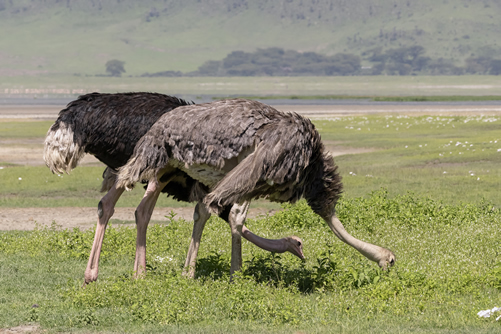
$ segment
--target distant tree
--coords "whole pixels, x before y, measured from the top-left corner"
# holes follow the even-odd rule
[[[233,51],[232,53],[228,54],[226,58],[224,59],[223,60],[223,65],[225,69],[228,69],[232,67],[237,66],[251,62],[252,57],[252,53],[247,53],[243,51]]]
[[[198,75],[207,76],[211,75],[220,76],[285,76],[316,75],[320,76],[329,75],[354,75],[359,73],[361,66],[361,61],[359,56],[352,54],[337,54],[333,56],[327,56],[313,52],[306,52],[302,53],[292,50],[286,50],[276,47],[260,49],[252,53],[241,51],[234,51],[230,53],[221,61],[208,61],[198,68],[198,71],[186,75]]]
[[[429,61],[427,65],[427,73],[434,75],[460,75],[464,73],[464,69],[460,67],[455,66],[452,60],[443,58],[434,59]]]
[[[113,59],[108,61],[105,65],[106,69],[106,72],[111,76],[117,77],[121,77],[122,73],[126,72],[124,68],[124,63],[126,62],[115,59]]]
[[[329,58],[330,62],[325,69],[325,75],[353,75],[357,73],[361,68],[361,60],[359,56],[352,54],[339,53]]]
[[[372,62],[380,62],[384,63],[388,57],[387,55],[382,52],[382,48],[383,49],[380,45],[380,47],[377,47],[364,52],[362,55],[364,56],[368,55],[367,61],[368,60]]]
[[[431,58],[422,56],[426,51],[422,46],[417,45],[413,46],[407,47],[402,47],[394,49],[390,49],[383,52],[382,47],[373,48],[363,53],[367,60],[375,63],[372,68],[372,74],[377,75],[385,73],[389,75],[408,75],[426,70],[427,66],[431,59]]]
[[[198,68],[198,71],[200,75],[205,76],[217,76],[222,74],[222,61],[214,61],[211,60],[207,61]]]
[[[493,59],[490,57],[482,56],[480,57],[471,57],[466,59],[466,72],[472,74],[488,74],[489,71],[491,67],[491,63]]]
[[[489,74],[494,75],[501,75],[501,60],[495,59],[493,60],[492,60],[490,65],[491,65],[490,69]]]

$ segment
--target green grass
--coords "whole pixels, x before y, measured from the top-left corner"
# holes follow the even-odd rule
[[[477,317],[476,312],[498,305],[501,285],[499,243],[501,235],[499,210],[486,203],[475,205],[448,205],[423,197],[408,195],[390,199],[383,190],[364,198],[341,200],[337,213],[350,232],[359,238],[389,247],[397,254],[397,266],[384,273],[354,250],[337,240],[324,223],[302,202],[275,216],[248,222],[248,226],[259,235],[274,238],[293,233],[303,238],[307,260],[303,262],[289,255],[273,255],[244,243],[244,269],[233,283],[229,283],[230,234],[226,224],[214,218],[207,225],[197,264],[196,280],[186,280],[181,274],[192,225],[182,220],[165,225],[154,225],[149,228],[147,261],[149,272],[145,279],[131,280],[134,251],[135,229],[122,227],[108,229],[104,243],[99,280],[84,289],[80,287],[87,258],[93,238],[93,231],[61,230],[55,226],[28,232],[0,232],[0,328],[35,322],[48,331],[109,332],[280,332],[296,331],[329,333],[336,331],[350,333],[370,332],[393,333],[491,333],[499,330],[499,323],[492,318],[484,319]]]
[[[334,159],[340,168],[345,188],[345,196],[350,198],[362,196],[382,187],[387,188],[391,196],[412,191],[417,194],[430,196],[452,204],[460,202],[478,203],[483,197],[497,206],[501,206],[501,193],[497,190],[501,181],[501,173],[498,167],[501,160],[501,139],[498,116],[422,116],[418,117],[402,116],[364,116],[360,117],[338,117],[331,120],[316,120],[315,123],[328,149],[336,150],[336,146],[359,148],[370,148],[374,152],[339,156]],[[102,196],[98,191],[103,167],[78,167],[69,175],[54,175],[45,167],[8,166],[1,170],[0,207],[37,207],[80,206],[95,207]],[[26,126],[25,137],[39,136],[50,126],[50,122],[6,122],[0,124],[3,128],[2,133],[11,133],[20,139],[20,126]],[[117,206],[134,207],[141,201],[142,188],[138,187],[134,191],[124,193]],[[161,196],[159,206],[171,206],[187,205]],[[265,205],[265,200],[258,205]]]
[[[136,231],[130,222],[113,221],[104,239],[99,281],[82,290],[83,273],[93,238],[93,230],[62,230],[56,226],[28,231],[0,232],[0,328],[33,323],[50,332],[224,332],[322,332],[441,333],[491,333],[501,331],[495,317],[480,319],[476,313],[499,305],[501,295],[500,218],[501,196],[499,192],[501,148],[498,116],[393,116],[342,117],[314,121],[328,147],[372,148],[373,152],[335,157],[344,179],[345,193],[337,208],[338,215],[348,231],[358,238],[390,248],[397,256],[397,266],[384,273],[353,249],[339,241],[322,221],[302,201],[273,216],[247,222],[247,226],[261,237],[276,238],[294,234],[303,239],[307,260],[302,262],[288,254],[272,255],[244,242],[244,270],[233,283],[229,283],[230,233],[226,224],[214,218],[207,224],[197,264],[196,280],[183,279],[181,273],[192,228],[192,223],[181,220],[151,225],[148,234],[148,277],[137,281],[131,279]],[[59,206],[95,206],[102,195],[97,192],[103,167],[79,167],[69,175],[52,175],[46,167],[11,166],[0,170],[0,207]],[[27,123],[23,136],[18,136],[19,122],[3,122],[3,139],[37,138],[44,133],[48,122]],[[142,195],[141,187],[124,195],[117,205],[136,206]],[[161,196],[159,205],[177,205]]]
[[[497,55],[499,48],[494,42],[497,37],[497,17],[500,9],[494,2],[438,2],[430,0],[415,2],[400,0],[375,4],[367,0],[355,2],[323,2],[310,4],[294,0],[281,7],[266,1],[256,1],[243,4],[238,0],[210,3],[191,1],[178,2],[172,1],[130,1],[93,3],[50,3],[39,1],[18,0],[14,3],[3,2],[0,12],[0,47],[3,51],[2,62],[7,76],[38,73],[95,75],[104,73],[106,61],[116,58],[125,61],[126,74],[139,75],[143,73],[170,70],[193,71],[208,60],[220,60],[234,50],[254,51],[258,48],[275,47],[305,51],[315,51],[330,55],[340,52],[359,54],[379,46],[389,49],[420,44],[426,48],[428,57],[450,59],[462,66],[466,57],[485,53]],[[155,7],[160,15],[147,22],[146,15]]]
[[[501,195],[498,190],[498,185],[501,180],[501,173],[497,167],[501,161],[501,136],[499,132],[499,117],[481,116],[458,117],[452,116],[423,116],[419,117],[399,116],[370,116],[366,117],[345,117],[327,121],[318,120],[316,123],[324,141],[335,143],[350,147],[373,148],[375,152],[340,156],[334,159],[341,169],[347,197],[361,196],[381,187],[387,187],[390,194],[403,194],[408,190],[452,203],[463,201],[473,203],[485,198],[500,206],[501,202]]]
[[[22,76],[2,77],[0,84],[0,97],[23,97],[37,99],[53,97],[75,98],[79,95],[96,91],[107,93],[137,91],[152,91],[172,95],[185,95],[197,100],[200,95],[217,96],[257,96],[261,97],[272,96],[295,97],[310,96],[372,97],[453,96],[499,96],[499,81],[497,76],[466,75],[462,76],[380,76],[326,77],[184,77],[174,78],[170,77],[160,78],[126,77],[121,78],[76,76],[65,74],[49,74],[37,76]]]
[[[25,121],[10,121],[4,122],[0,121],[0,139],[9,139],[13,140],[28,139],[39,138],[43,144],[43,139],[47,133],[47,132],[50,127],[54,122],[52,121],[34,121],[30,119]]]

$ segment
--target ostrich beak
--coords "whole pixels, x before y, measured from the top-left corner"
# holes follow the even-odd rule
[[[387,251],[384,258],[380,260],[381,261],[377,264],[384,270],[386,270],[388,269],[394,265],[396,261],[396,257],[392,251],[384,249]]]
[[[303,253],[303,245],[302,241],[299,237],[293,236],[288,238],[288,244],[287,251],[288,251],[300,258],[301,260],[305,260],[305,257]]]

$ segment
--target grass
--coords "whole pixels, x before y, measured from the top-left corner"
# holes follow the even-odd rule
[[[462,66],[465,58],[472,55],[497,54],[499,48],[494,42],[497,37],[497,4],[482,2],[467,3],[424,1],[414,3],[400,0],[375,6],[369,1],[338,3],[321,2],[314,5],[293,1],[282,7],[265,1],[257,1],[243,5],[238,1],[218,2],[214,4],[187,0],[181,4],[174,1],[145,1],[140,3],[128,0],[117,3],[88,4],[48,3],[39,1],[19,0],[15,3],[4,2],[0,11],[0,47],[6,75],[46,73],[57,74],[104,74],[106,61],[117,58],[126,62],[127,74],[137,75],[168,70],[193,71],[208,60],[219,60],[235,50],[253,51],[257,48],[276,47],[306,51],[314,51],[331,55],[339,52],[360,54],[381,45],[385,50],[402,46],[421,45],[426,48],[428,57],[450,59]],[[148,21],[145,17],[155,7],[160,15]]]
[[[366,198],[344,199],[338,207],[338,214],[349,231],[360,238],[391,247],[398,256],[397,266],[384,273],[348,246],[336,240],[325,224],[302,202],[275,216],[248,222],[248,226],[260,235],[271,238],[293,233],[303,237],[307,259],[304,263],[290,255],[272,255],[244,243],[244,269],[233,283],[229,282],[230,233],[225,223],[212,219],[207,225],[200,251],[195,281],[182,278],[181,272],[192,225],[183,220],[173,220],[169,225],[151,225],[148,235],[148,276],[140,280],[131,280],[135,233],[133,228],[119,227],[108,230],[104,244],[99,281],[84,289],[80,288],[83,271],[93,238],[93,231],[61,230],[55,226],[28,232],[2,232],[0,238],[0,328],[33,322],[51,331],[102,332],[264,332],[325,332],[340,331],[348,333],[371,332],[394,333],[491,333],[500,329],[494,318],[482,319],[475,315],[478,311],[496,306],[501,294],[500,258],[498,253],[500,234],[499,210],[486,203],[477,205],[447,205],[419,196],[398,196],[392,199],[382,190]]]
[[[328,149],[335,151],[337,146],[357,148],[371,148],[373,152],[361,154],[352,154],[336,157],[335,161],[339,165],[345,187],[345,196],[350,198],[363,196],[382,187],[387,188],[391,196],[412,191],[420,195],[428,195],[451,204],[456,204],[461,201],[475,203],[484,198],[492,202],[497,206],[501,206],[501,193],[497,190],[501,180],[501,172],[497,167],[501,161],[501,136],[499,132],[499,116],[425,116],[415,117],[394,115],[384,116],[340,117],[329,120],[316,120],[315,123]],[[102,196],[98,191],[103,167],[80,167],[74,170],[71,175],[54,175],[44,166],[9,166],[1,170],[0,207],[38,207],[81,206],[94,207]],[[1,124],[3,139],[20,140],[21,127],[25,127],[24,136],[32,138],[45,133],[51,122],[36,122],[30,123],[6,122]],[[117,206],[135,207],[140,201],[143,192],[140,186],[134,191],[124,193]],[[168,206],[189,205],[172,201],[161,195],[159,205]],[[263,200],[259,205],[265,205]]]
[[[55,122],[51,121],[34,121],[30,120],[28,121],[8,121],[6,122],[0,121],[0,140],[5,139],[15,140],[30,139],[38,138],[42,144],[43,140],[50,126]]]
[[[473,203],[485,198],[499,206],[501,202],[501,195],[497,189],[497,185],[501,180],[501,174],[497,166],[501,160],[501,137],[499,133],[499,117],[483,116],[458,117],[454,116],[423,116],[419,117],[399,116],[369,116],[367,117],[344,117],[326,121],[318,120],[316,124],[325,141],[354,147],[375,149],[373,153],[346,155],[335,158],[336,163],[341,167],[347,196],[352,197],[361,196],[381,187],[387,187],[390,194],[403,194],[408,190],[452,203],[457,203],[461,201]]]
[[[335,160],[344,178],[345,193],[336,210],[347,230],[356,237],[392,249],[397,256],[397,266],[384,273],[353,249],[339,241],[303,201],[272,216],[246,222],[247,226],[261,237],[276,238],[294,234],[303,239],[307,260],[302,262],[288,254],[270,254],[244,243],[244,269],[233,283],[229,283],[230,233],[226,224],[213,217],[207,225],[199,255],[196,280],[183,279],[181,273],[192,228],[191,223],[181,220],[151,225],[148,234],[148,276],[140,281],[131,279],[136,231],[126,222],[113,221],[104,242],[99,280],[84,289],[80,288],[94,230],[62,230],[55,225],[30,231],[0,232],[0,328],[33,323],[50,332],[68,331],[77,332],[266,332],[425,333],[491,333],[501,331],[495,317],[479,318],[476,313],[499,305],[501,294],[500,220],[501,196],[499,192],[501,148],[498,116],[393,116],[344,117],[314,121],[326,145],[334,150],[337,146],[373,149],[369,153],[338,156]],[[79,167],[69,176],[52,175],[46,167],[13,166],[1,169],[0,206],[95,206],[101,195],[97,192],[103,167]],[[119,205],[136,206],[142,194],[140,188],[121,199]],[[36,122],[23,134],[27,138],[37,138],[47,124]],[[8,132],[10,122],[0,123]],[[6,135],[2,139],[16,138]]]
[[[23,97],[37,99],[48,97],[74,98],[81,94],[97,91],[105,93],[136,91],[151,91],[173,95],[187,96],[191,99],[198,100],[200,96],[291,96],[344,96],[348,97],[365,96],[373,97],[426,96],[499,96],[499,79],[495,76],[468,75],[462,76],[378,76],[312,77],[181,77],[149,78],[125,76],[121,78],[84,76],[76,76],[64,74],[46,74],[48,75],[2,77],[0,84],[0,97]]]

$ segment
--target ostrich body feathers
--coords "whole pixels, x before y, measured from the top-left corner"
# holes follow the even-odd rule
[[[78,162],[86,152],[91,154],[108,166],[103,175],[103,182],[101,191],[108,191],[115,182],[115,171],[126,163],[132,154],[135,146],[139,140],[162,115],[179,106],[189,105],[189,103],[181,99],[167,95],[152,93],[125,93],[109,94],[91,93],[80,97],[76,100],[69,103],[66,108],[60,111],[58,118],[48,131],[45,141],[44,160],[53,173],[68,173],[77,166]],[[188,198],[187,191],[183,186],[192,185],[195,181],[183,179],[183,184],[176,187],[169,187],[173,196],[182,200]]]
[[[273,201],[284,202],[293,202],[304,196],[315,211],[323,216],[331,215],[342,190],[339,173],[331,157],[326,154],[319,135],[311,121],[295,113],[282,112],[260,102],[241,99],[231,99],[204,104],[183,106],[163,115],[139,141],[131,158],[125,166],[121,168],[118,177],[118,185],[128,187],[139,181],[149,181],[179,173],[186,175],[200,183],[197,194],[190,193],[190,200],[202,200],[214,213],[219,213],[228,205],[260,197],[266,197]]]

